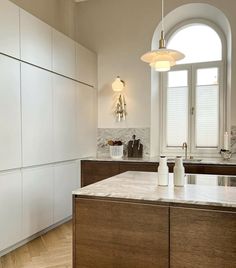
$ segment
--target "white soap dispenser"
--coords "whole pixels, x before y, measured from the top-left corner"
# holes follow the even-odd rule
[[[181,156],[177,156],[175,160],[174,173],[174,185],[177,186],[184,186],[184,179],[185,173],[185,169],[183,165],[183,161]]]
[[[158,185],[163,186],[168,186],[169,180],[169,169],[167,164],[167,160],[166,156],[161,156],[160,159],[158,169]]]

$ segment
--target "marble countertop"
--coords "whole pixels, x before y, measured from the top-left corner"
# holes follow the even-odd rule
[[[82,188],[77,190],[73,191],[73,195],[80,196],[89,196],[107,198],[129,199],[143,201],[175,203],[191,204],[197,205],[218,206],[236,208],[236,176],[201,175],[186,175],[185,179],[186,183],[184,187],[173,187],[173,174],[169,174],[169,180],[170,182],[168,187],[157,185],[157,172],[145,172],[129,171],[124,173],[123,173],[107,179]]]
[[[132,158],[124,157],[120,159],[113,159],[109,156],[96,156],[94,157],[90,157],[82,159],[82,160],[95,161],[109,161],[128,162],[137,162],[144,163],[146,162],[151,163],[155,163],[159,162],[159,157],[150,157],[136,158]],[[236,158],[232,158],[229,160],[224,160],[221,158],[204,158],[200,159],[196,158],[197,159],[189,160],[184,161],[184,163],[195,164],[203,164],[222,165],[236,165]],[[174,159],[173,157],[169,157],[168,159],[168,163],[174,163]]]

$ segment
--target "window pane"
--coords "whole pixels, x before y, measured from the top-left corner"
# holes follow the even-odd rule
[[[213,74],[219,73],[217,68],[212,68],[210,69],[201,69],[197,71],[197,82],[201,85],[197,85],[196,90],[196,147],[203,147],[214,148],[218,147],[219,139],[219,86],[216,82]],[[210,80],[212,82],[210,85]],[[213,80],[210,78],[214,78]]]
[[[180,71],[170,71],[168,74],[168,87],[177,87],[186,86],[188,85],[187,76],[187,72],[186,70]]]
[[[222,59],[222,45],[221,40],[217,32],[213,29],[207,25],[198,23],[190,24],[182,28],[173,35],[169,41],[167,46],[168,48],[178,50],[185,54],[185,58],[182,60],[177,62],[177,64],[190,63],[202,62],[217,61]]]
[[[188,132],[188,86],[178,86],[181,85],[185,85],[187,81],[187,71],[177,71],[175,72],[168,72],[168,85],[173,86],[167,88],[167,146],[170,147],[182,146],[183,142],[187,142]],[[174,81],[175,81],[174,77],[178,77],[179,73],[183,80],[176,79],[176,87]]]

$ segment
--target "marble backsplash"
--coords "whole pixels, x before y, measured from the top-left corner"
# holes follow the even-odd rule
[[[131,140],[133,135],[136,135],[136,139],[140,139],[142,144],[143,144],[143,156],[149,156],[150,154],[150,128],[98,128],[97,145],[97,154],[101,156],[105,155],[109,155],[109,148],[108,143],[107,145],[108,140],[121,140],[124,144],[125,149],[127,144],[129,140]],[[233,153],[236,153],[236,126],[232,126],[231,131],[231,149]]]
[[[136,139],[140,139],[142,144],[143,144],[143,156],[149,156],[150,154],[150,128],[98,128],[97,143],[97,154],[100,155],[109,155],[109,148],[108,143],[107,145],[108,140],[121,140],[124,144],[124,149],[126,149],[126,147],[129,141],[132,140],[132,136],[136,134]]]
[[[232,126],[231,131],[231,151],[234,153],[236,153],[236,126]]]

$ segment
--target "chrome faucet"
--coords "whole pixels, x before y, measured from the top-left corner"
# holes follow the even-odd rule
[[[185,160],[187,160],[187,149],[188,145],[187,147],[187,142],[184,142],[182,145],[182,149],[185,150]]]

